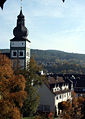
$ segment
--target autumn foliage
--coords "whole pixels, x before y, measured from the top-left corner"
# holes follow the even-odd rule
[[[25,85],[25,80],[23,76],[24,75],[15,75],[12,69],[12,64],[10,60],[4,55],[1,55],[0,53],[0,119],[19,119],[21,118],[20,109],[22,107],[24,99],[26,98],[26,92],[24,91]]]
[[[82,119],[80,118],[84,117],[84,116],[85,110],[84,112],[85,107],[84,109],[85,106],[84,101],[85,103],[85,98],[80,96],[79,97],[75,95],[74,91],[73,94],[73,99],[71,100],[69,100],[65,102],[66,101],[62,102],[63,114],[63,119]]]

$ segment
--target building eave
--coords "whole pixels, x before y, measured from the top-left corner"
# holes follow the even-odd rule
[[[31,43],[31,41],[24,37],[20,38],[13,37],[15,38],[9,40],[12,41],[18,41],[16,42],[23,41],[27,41]]]

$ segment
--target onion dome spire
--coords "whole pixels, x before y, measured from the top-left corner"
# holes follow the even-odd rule
[[[25,19],[23,18],[25,18],[22,12],[22,6],[20,12],[20,13],[17,17],[17,26],[14,28],[13,33],[15,37],[24,38],[22,37],[27,37],[28,35],[28,31],[26,27],[25,26]]]

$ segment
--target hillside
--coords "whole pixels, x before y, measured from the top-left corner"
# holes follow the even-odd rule
[[[72,73],[79,74],[85,74],[85,54],[69,53],[61,51],[55,50],[45,50],[31,49],[31,56],[33,56],[37,63],[41,65],[42,65],[42,66],[44,70],[44,72],[60,73],[64,73],[67,74],[65,73],[74,74]],[[0,49],[0,52],[5,53],[6,53],[7,56],[10,56],[10,50],[8,49]]]
[[[62,73],[81,73],[79,74],[85,73],[85,54],[69,53],[61,51],[55,50],[37,50],[31,49],[31,56],[34,56],[34,58],[37,62],[38,64],[42,64],[45,71],[47,72]]]

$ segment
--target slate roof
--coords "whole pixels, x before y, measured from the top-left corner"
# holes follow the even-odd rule
[[[65,83],[65,80],[64,82],[63,77],[59,77],[58,75],[56,82],[59,83]]]
[[[53,77],[48,77],[48,83],[51,84],[61,83],[65,83],[65,80],[64,82],[63,77],[61,77],[57,76],[56,79]]]
[[[82,87],[80,88],[85,87],[85,79],[77,79],[76,86],[77,87]]]
[[[48,83],[51,84],[55,84],[56,82],[55,78],[53,77],[48,77]]]
[[[55,84],[60,84],[58,85],[62,86],[64,82],[64,85],[66,83],[67,84],[63,79],[63,77],[59,77],[59,76],[55,78],[50,76],[49,76],[47,80],[44,81],[45,85],[49,88],[52,93],[56,95],[59,94],[61,94],[72,91],[68,89],[69,90],[62,90],[54,92],[51,90],[54,88]]]

